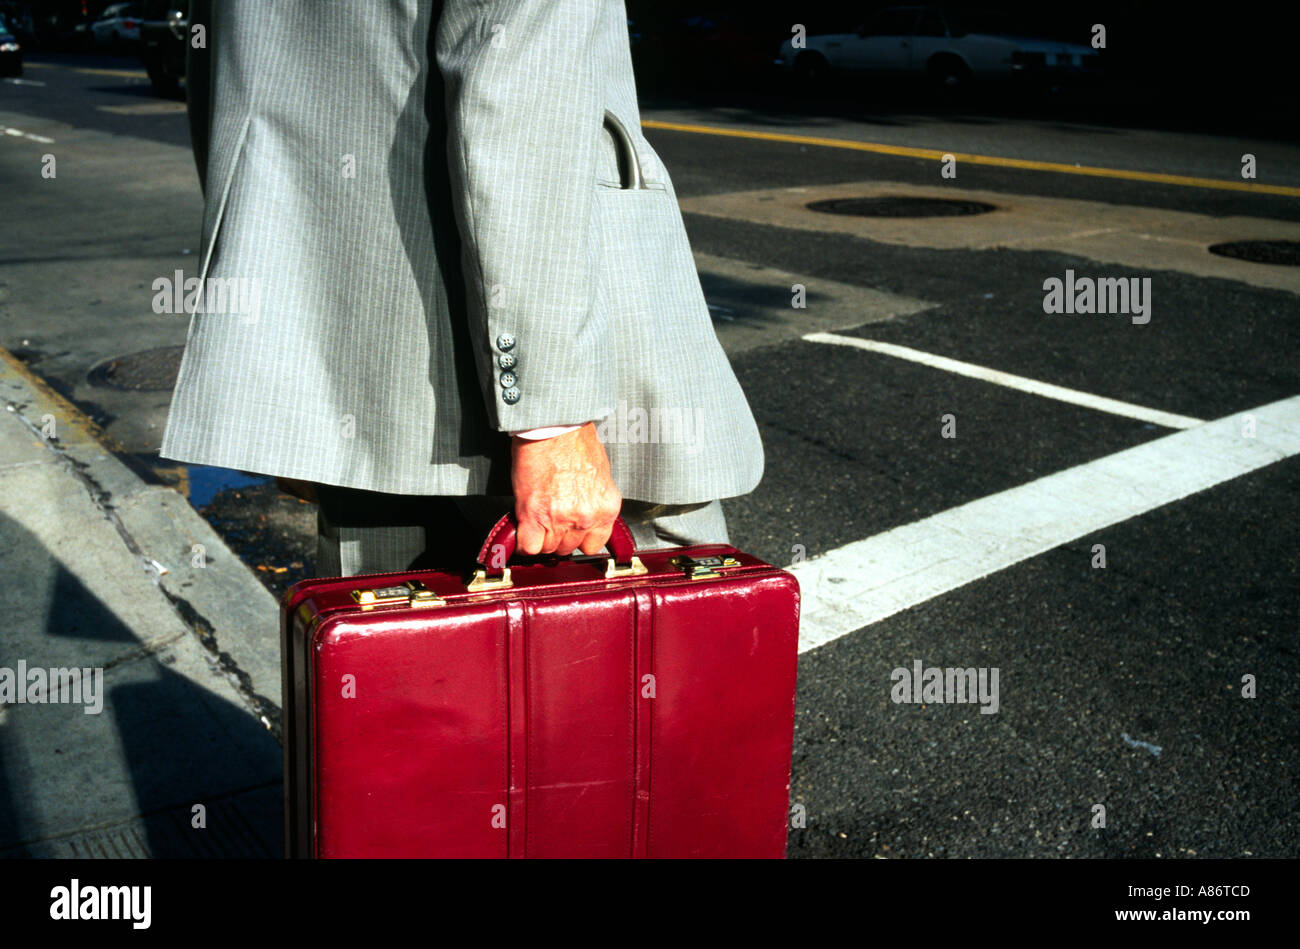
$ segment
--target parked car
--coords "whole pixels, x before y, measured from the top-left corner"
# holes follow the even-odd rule
[[[91,25],[90,29],[96,46],[108,46],[119,50],[138,43],[140,38],[140,20],[136,12],[134,3],[116,3],[109,5]]]
[[[8,33],[13,36],[24,49],[30,51],[37,48],[36,26],[35,19],[29,6],[16,0],[0,0],[0,14],[5,20]]]
[[[1087,46],[1023,35],[1011,18],[999,13],[958,11],[936,6],[900,6],[883,9],[853,33],[838,33],[807,36],[805,49],[794,48],[793,38],[783,44],[776,63],[807,85],[819,85],[834,76],[884,76],[925,78],[940,92],[955,92],[975,81],[1028,80],[1058,81],[1099,75],[1101,60],[1098,52]]]
[[[16,37],[10,30],[3,14],[0,14],[0,75],[9,76],[21,76],[23,71],[22,54],[22,49]]]
[[[172,99],[179,95],[179,83],[186,71],[186,53],[189,40],[189,0],[141,0],[140,55],[150,79],[154,94]]]

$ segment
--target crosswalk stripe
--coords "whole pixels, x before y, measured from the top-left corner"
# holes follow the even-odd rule
[[[801,587],[800,653],[808,651],[923,602],[1059,546],[1300,453],[1300,395],[1200,425],[1006,490],[791,565]],[[1082,559],[1079,570],[1090,569],[1088,559]]]
[[[1204,420],[1148,408],[1055,385],[895,344],[822,332],[803,335],[805,341],[849,346],[896,357],[1041,396],[1166,427],[1184,429],[1204,424]]]

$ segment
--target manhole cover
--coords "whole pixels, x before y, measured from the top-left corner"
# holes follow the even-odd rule
[[[921,197],[861,197],[829,199],[811,202],[805,206],[810,210],[827,213],[871,217],[904,218],[962,216],[978,215],[996,210],[995,206],[977,201],[955,200]]]
[[[151,349],[106,360],[92,367],[87,378],[91,385],[122,390],[141,391],[165,391],[174,388],[178,374],[184,346]]]
[[[1261,240],[1259,241],[1241,241],[1221,243],[1208,247],[1209,252],[1221,256],[1253,262],[1290,266],[1300,266],[1300,242],[1280,240]]]

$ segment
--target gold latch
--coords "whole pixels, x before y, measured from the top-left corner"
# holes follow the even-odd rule
[[[377,605],[387,605],[405,601],[409,607],[425,607],[446,605],[446,601],[419,581],[411,580],[402,584],[386,587],[367,589],[355,589],[351,591],[352,599],[364,609]]]
[[[647,574],[648,570],[638,556],[633,555],[628,566],[619,566],[614,558],[608,558],[606,566],[605,578],[610,579],[620,577]]]
[[[741,566],[739,561],[732,557],[726,556],[713,556],[697,558],[685,554],[672,558],[671,563],[683,571],[686,576],[691,579],[699,579],[716,578],[721,575],[717,572],[721,568]]]
[[[513,588],[513,583],[511,577],[511,571],[509,567],[505,567],[501,576],[490,578],[486,576],[486,569],[475,570],[473,577],[467,585],[467,591],[472,593]]]

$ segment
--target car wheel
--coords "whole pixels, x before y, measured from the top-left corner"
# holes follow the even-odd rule
[[[931,61],[927,69],[928,80],[933,94],[943,101],[954,101],[963,97],[969,90],[972,78],[968,67],[960,60],[950,56],[940,56]]]
[[[795,84],[799,91],[805,93],[812,93],[823,92],[830,86],[831,72],[829,64],[824,57],[817,53],[811,52],[804,52],[798,56],[794,64]]]

